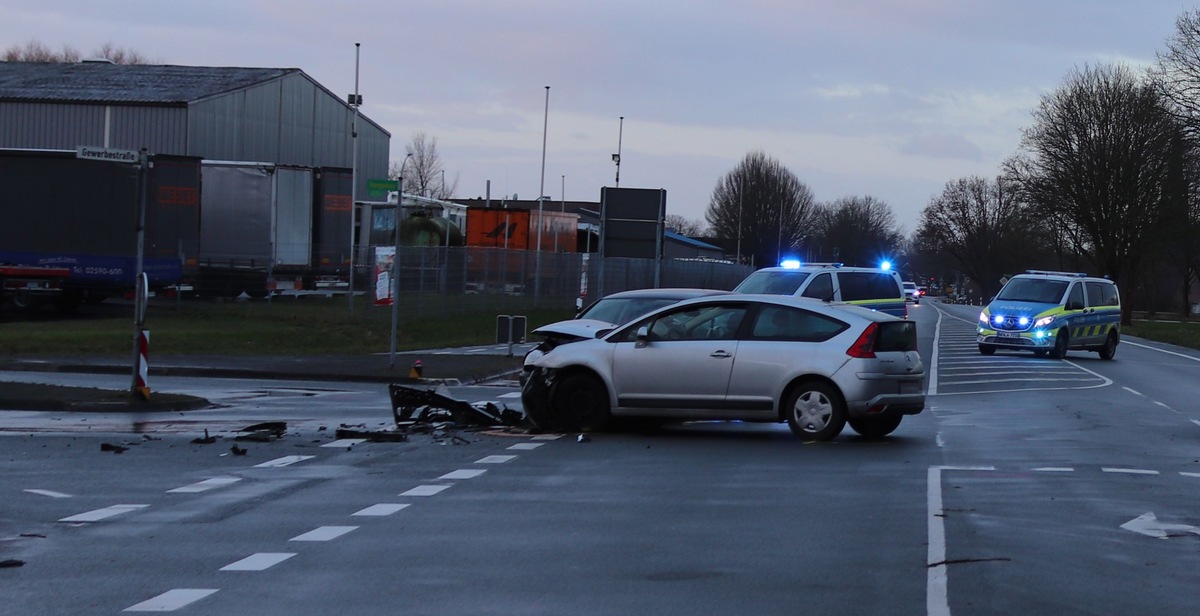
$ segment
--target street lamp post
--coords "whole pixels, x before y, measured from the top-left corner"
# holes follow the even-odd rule
[[[357,127],[362,99],[359,93],[359,67],[360,43],[355,43],[356,52],[355,69],[355,89],[353,94],[349,96],[349,101],[354,110],[354,118],[352,124],[352,195],[350,213],[350,246],[348,284],[348,310],[353,313],[354,291],[355,241],[355,210],[357,198],[357,188],[358,140]]]
[[[542,272],[541,268],[542,256],[542,248],[541,244],[543,232],[543,210],[545,198],[544,182],[545,178],[545,168],[548,116],[548,103],[550,86],[546,85],[545,90],[545,102],[542,157],[541,166],[541,176],[538,201],[537,233],[535,267],[535,303],[540,301],[540,292]]]

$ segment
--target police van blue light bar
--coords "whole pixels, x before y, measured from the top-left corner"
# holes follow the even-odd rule
[[[891,262],[887,260],[883,260],[880,264],[880,269],[887,271],[891,270],[892,266]]]
[[[780,267],[787,269],[799,269],[801,266],[801,261],[798,259],[785,259],[780,262]]]

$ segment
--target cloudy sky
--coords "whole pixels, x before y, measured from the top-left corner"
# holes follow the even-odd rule
[[[490,179],[492,198],[515,194],[527,200],[538,196],[596,201],[602,186],[613,186],[616,169],[611,156],[621,147],[620,186],[667,189],[668,213],[702,221],[715,184],[749,152],[760,149],[792,171],[822,201],[867,194],[889,203],[906,234],[915,229],[921,209],[951,180],[970,175],[995,175],[1002,160],[1015,153],[1032,108],[1074,68],[1106,62],[1148,66],[1173,31],[1176,17],[1195,8],[1190,0],[580,0],[226,0],[186,1],[0,0],[0,47],[36,40],[55,50],[68,45],[87,55],[105,43],[134,50],[160,64],[299,68],[340,97],[355,90],[355,43],[362,43],[358,76],[364,114],[392,133],[392,159],[399,159],[416,131],[436,139],[449,182],[457,178],[457,197],[484,196]]]

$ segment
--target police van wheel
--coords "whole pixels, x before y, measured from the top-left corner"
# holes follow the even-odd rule
[[[985,344],[980,344],[978,348],[981,355],[989,356],[994,355],[996,349],[994,346]]]
[[[1069,334],[1065,328],[1057,333],[1054,347],[1049,356],[1054,359],[1063,359],[1066,355],[1069,342]]]
[[[1118,342],[1118,338],[1116,332],[1110,332],[1104,344],[1098,351],[1100,358],[1104,360],[1111,360],[1114,356]]]
[[[1033,354],[1037,357],[1045,357],[1047,353],[1047,351],[1043,349],[1041,350],[1035,350]]]

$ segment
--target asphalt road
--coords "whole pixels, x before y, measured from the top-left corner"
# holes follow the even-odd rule
[[[830,443],[802,444],[783,426],[718,422],[679,424],[652,433],[536,436],[515,431],[417,435],[407,443],[340,443],[332,433],[340,423],[386,424],[390,407],[379,383],[181,378],[161,383],[182,392],[218,396],[219,408],[179,415],[3,413],[0,559],[20,559],[24,566],[0,569],[7,610],[22,614],[109,613],[155,609],[189,614],[466,613],[579,614],[814,613],[879,614],[1193,614],[1199,580],[1200,408],[1198,354],[1127,339],[1110,363],[1080,352],[1060,362],[1013,354],[980,357],[967,334],[978,308],[925,303],[910,308],[931,373],[929,407],[881,443],[861,440],[848,431]],[[266,443],[240,442],[244,456],[231,451],[240,424],[286,419],[286,436]],[[512,383],[448,388],[455,397],[519,405]],[[190,443],[205,426],[222,439],[210,446]],[[123,376],[56,374],[83,383]],[[99,451],[103,442],[128,446],[123,454]]]

